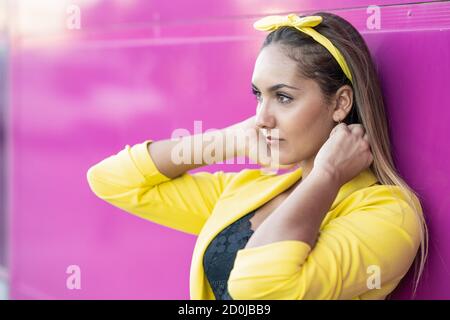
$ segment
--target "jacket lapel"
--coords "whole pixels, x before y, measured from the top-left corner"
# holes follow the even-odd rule
[[[214,208],[214,212],[210,217],[203,228],[197,240],[192,259],[190,277],[190,287],[191,299],[215,299],[204,272],[203,265],[203,259],[204,253],[210,243],[218,233],[231,224],[250,212],[258,208],[268,201],[289,188],[302,176],[302,167],[284,174],[271,176],[261,174],[259,170],[249,170],[243,178],[242,184],[222,197]],[[346,198],[352,193],[358,190],[372,185],[377,182],[376,176],[368,169],[367,169],[341,187],[329,211],[334,210],[338,204]],[[329,220],[329,217],[323,221]]]

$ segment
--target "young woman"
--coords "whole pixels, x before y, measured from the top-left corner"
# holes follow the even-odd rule
[[[270,16],[255,22],[255,29],[269,32],[256,60],[252,80],[253,91],[257,100],[257,111],[254,117],[214,133],[197,134],[174,141],[169,139],[157,141],[148,140],[125,149],[92,166],[87,173],[89,185],[98,197],[126,211],[158,224],[198,236],[191,264],[190,291],[191,299],[385,299],[405,275],[416,258],[416,286],[422,272],[427,250],[427,229],[418,197],[396,172],[390,152],[388,129],[381,91],[371,56],[363,39],[355,28],[345,20],[331,13],[319,12],[310,16]],[[286,173],[269,175],[258,169],[246,169],[239,172],[200,172],[192,174],[186,172],[206,164],[203,158],[200,163],[175,163],[172,152],[182,143],[191,147],[193,141],[200,141],[200,153],[212,147],[212,136],[221,133],[226,140],[238,138],[249,129],[263,134],[243,146],[226,143],[211,149],[220,161],[241,155],[249,156],[254,147],[262,142],[271,156],[270,164],[292,169]]]

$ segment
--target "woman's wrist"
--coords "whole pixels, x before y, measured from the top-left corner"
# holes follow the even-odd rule
[[[334,170],[331,168],[314,167],[311,171],[308,176],[308,179],[317,179],[323,181],[334,187],[339,188],[342,184],[340,181],[338,171]]]

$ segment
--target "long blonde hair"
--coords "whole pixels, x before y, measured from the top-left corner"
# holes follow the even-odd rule
[[[302,76],[316,80],[327,100],[343,85],[348,85],[353,88],[354,98],[352,109],[344,121],[346,124],[361,123],[364,127],[369,137],[374,160],[370,168],[381,184],[389,186],[398,186],[405,195],[412,207],[420,224],[420,254],[416,255],[415,264],[414,284],[412,298],[414,298],[423,272],[428,252],[428,231],[425,218],[420,207],[419,196],[405,181],[400,175],[395,167],[391,152],[391,145],[389,136],[388,125],[382,93],[374,63],[369,50],[364,40],[360,34],[349,22],[338,16],[327,12],[317,12],[310,15],[319,15],[323,17],[322,23],[314,28],[328,38],[341,52],[350,68],[353,78],[353,84],[349,81],[336,61],[326,49],[310,37],[292,27],[282,27],[268,34],[261,49],[273,43],[281,44],[286,50],[287,55],[299,63],[299,70]]]

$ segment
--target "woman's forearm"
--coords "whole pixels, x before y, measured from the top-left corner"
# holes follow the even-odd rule
[[[333,175],[326,172],[318,172],[313,169],[306,179],[299,184],[285,200],[257,229],[253,234],[247,243],[246,248],[256,247],[279,241],[288,240],[298,240],[308,243],[312,248],[315,244],[320,226],[325,216],[332,204],[339,190],[341,185]]]
[[[148,144],[148,150],[156,166],[161,173],[170,178],[175,178],[190,170],[213,163],[224,161],[241,155],[240,145],[230,142],[235,140],[238,131],[232,126],[219,130],[182,137],[179,141],[170,139],[155,141]]]

